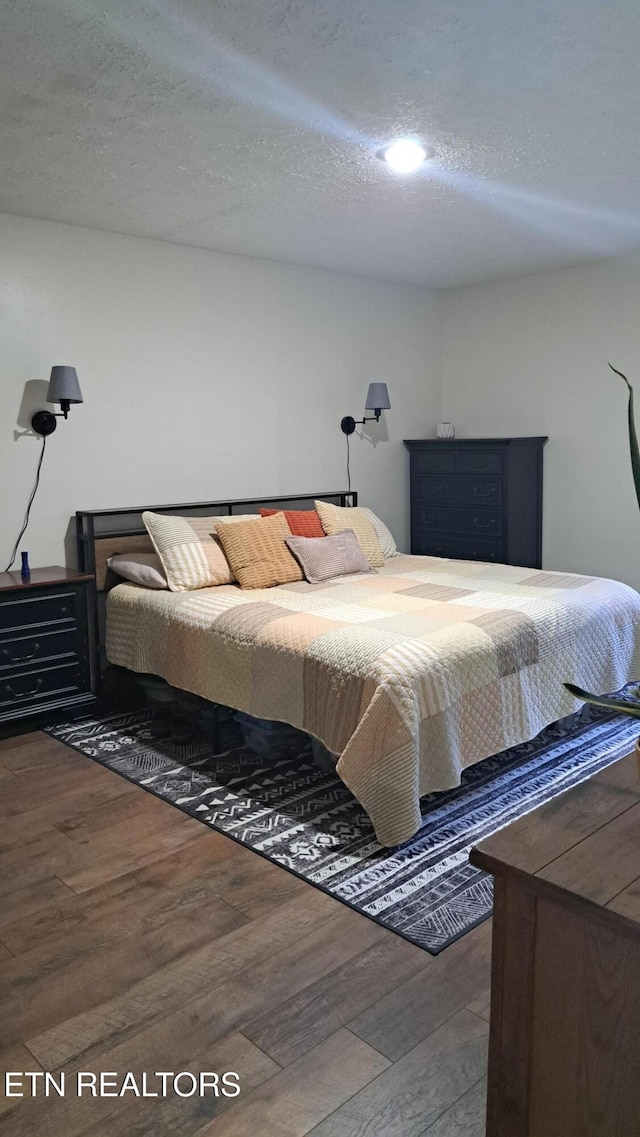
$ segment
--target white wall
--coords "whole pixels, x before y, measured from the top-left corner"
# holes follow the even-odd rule
[[[0,215],[0,340],[3,344],[0,401],[1,570],[7,565],[33,483],[41,442],[27,427],[34,410],[46,408],[42,396],[52,363],[75,365],[85,399],[48,439],[39,489],[21,548],[28,549],[32,566],[65,562],[65,536],[74,510],[346,489],[345,438],[338,426],[343,415],[362,416],[368,382],[387,381],[393,407],[367,438],[351,437],[351,479],[362,504],[374,507],[391,527],[401,546],[408,547],[408,456],[401,439],[433,433],[440,407],[440,295],[434,292],[51,223]]]
[[[0,214],[0,490],[1,494],[0,569],[6,566],[31,490],[41,443],[27,428],[33,411],[44,407],[43,393],[52,363],[76,365],[85,399],[48,440],[40,486],[21,548],[28,548],[32,565],[73,562],[69,523],[76,509],[341,489],[346,486],[345,441],[338,424],[344,413],[361,417],[368,382],[388,381],[392,405],[381,426],[351,440],[352,486],[390,524],[401,546],[408,548],[408,461],[402,438],[432,436],[438,419],[451,418],[459,435],[549,434],[545,458],[544,562],[547,567],[616,577],[640,588],[640,518],[629,467],[625,386],[607,369],[607,359],[637,381],[640,427],[640,258],[622,259],[440,293]]]
[[[626,386],[607,368],[608,361],[628,376],[638,393],[638,428],[640,432],[640,259],[632,257],[444,292],[443,300],[442,353],[443,417],[454,422],[458,436],[546,435],[543,555],[545,567],[618,578],[640,589],[640,514],[633,487],[628,446]]]

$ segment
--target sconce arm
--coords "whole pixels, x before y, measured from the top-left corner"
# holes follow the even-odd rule
[[[375,408],[373,416],[366,416],[361,420],[356,420],[351,416],[345,416],[341,421],[341,430],[346,435],[352,434],[355,430],[356,425],[362,425],[369,421],[374,421],[378,422],[380,418],[381,410]]]

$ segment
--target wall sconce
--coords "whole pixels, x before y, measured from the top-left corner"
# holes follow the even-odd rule
[[[48,411],[40,411],[35,413],[32,418],[31,423],[33,430],[44,437],[50,435],[57,428],[56,417],[62,417],[67,418],[71,403],[82,403],[83,400],[75,367],[58,365],[52,367],[46,399],[50,403],[58,403],[61,407],[61,412],[55,414]]]
[[[71,403],[83,403],[83,401],[76,370],[73,366],[52,366],[46,399],[50,403],[61,405],[61,411],[58,415],[48,411],[39,411],[32,416],[31,423],[33,431],[42,437],[42,446],[37,466],[35,481],[27,506],[23,524],[14,546],[10,560],[5,570],[9,573],[15,560],[19,544],[28,526],[31,508],[39,485],[41,469],[45,451],[47,438],[57,428],[56,417],[67,418]],[[25,550],[22,554],[22,577],[26,582],[30,576],[28,554]]]
[[[365,417],[361,420],[355,420],[350,416],[343,417],[340,424],[342,432],[348,436],[354,432],[356,425],[363,424],[369,421],[379,421],[382,410],[390,409],[390,402],[386,383],[370,383],[365,404]],[[374,415],[366,417],[366,410],[374,410]]]

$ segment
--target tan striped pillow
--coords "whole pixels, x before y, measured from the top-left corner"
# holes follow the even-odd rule
[[[286,538],[286,544],[300,562],[306,581],[316,583],[339,576],[362,573],[369,573],[373,571],[361,547],[353,530],[346,530],[337,534],[320,538],[311,538],[296,536]]]
[[[217,525],[241,524],[244,519],[237,515],[233,517],[172,516],[146,511],[141,516],[163,565],[169,589],[173,591],[193,590],[233,582],[235,578],[220,544],[216,531]]]
[[[367,507],[358,507],[370,520],[378,538],[382,554],[385,560],[397,557],[401,555],[397,548],[393,535],[383,521],[372,510]]]
[[[341,507],[322,501],[315,501],[314,505],[320,517],[324,529],[327,535],[333,535],[348,529],[354,532],[363,551],[367,557],[372,567],[382,567],[385,563],[378,538],[371,522],[362,509],[355,507]]]
[[[283,513],[277,513],[271,517],[232,525],[219,525],[217,530],[225,555],[241,587],[247,589],[266,588],[303,579],[303,574],[295,558],[286,546],[285,538],[291,536],[291,531]]]

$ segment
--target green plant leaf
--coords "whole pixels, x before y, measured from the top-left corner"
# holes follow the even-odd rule
[[[569,683],[562,684],[568,692],[578,699],[596,706],[604,707],[633,717],[640,718],[640,702],[633,703],[619,699],[614,696],[602,695],[598,695],[588,692],[573,684]]]
[[[634,405],[634,396],[633,389],[626,376],[615,368],[609,363],[608,365],[614,373],[623,379],[627,386],[629,392],[628,413],[628,425],[631,462],[635,488],[638,504],[640,508],[640,449],[638,442],[635,426]]]
[[[620,699],[614,696],[593,694],[573,684],[565,682],[563,685],[568,692],[580,701],[619,712],[626,715],[640,719],[640,701],[632,702]],[[628,402],[628,428],[631,464],[637,500],[640,508],[640,448],[635,427],[634,398],[633,388],[624,374],[608,363],[611,370],[623,380],[627,387],[629,395]],[[633,694],[640,694],[640,689],[635,689]]]

